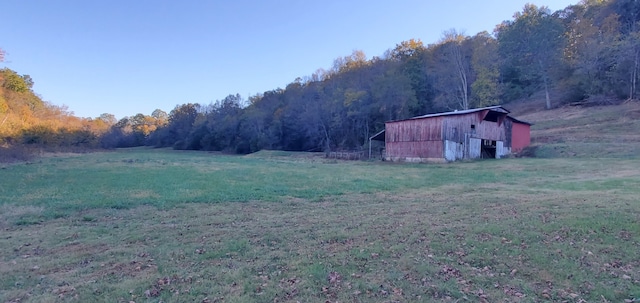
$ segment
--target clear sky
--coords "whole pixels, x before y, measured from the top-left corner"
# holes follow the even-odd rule
[[[97,117],[104,112],[114,114],[118,119],[140,113],[149,115],[157,108],[170,112],[177,104],[191,103],[207,104],[238,92],[244,97],[286,86],[298,77],[305,78],[320,68],[329,69],[336,58],[349,55],[355,50],[363,50],[368,57],[380,56],[403,40],[421,39],[425,45],[437,42],[444,31],[453,28],[470,36],[482,31],[492,32],[495,26],[504,20],[508,20],[528,2],[557,11],[579,0],[397,0],[391,1],[339,0],[125,0],[0,0],[0,47],[8,53],[0,65],[31,76],[35,82],[34,89],[44,100],[57,105],[65,105],[78,117]]]

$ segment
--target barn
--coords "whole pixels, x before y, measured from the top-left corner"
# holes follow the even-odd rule
[[[389,161],[426,162],[435,162],[454,161],[464,159],[491,158],[500,158],[519,151],[530,144],[530,128],[531,124],[509,116],[510,112],[501,106],[493,106],[481,108],[425,115],[403,120],[385,122],[385,129],[370,138],[370,140],[384,141],[384,150],[382,158]]]

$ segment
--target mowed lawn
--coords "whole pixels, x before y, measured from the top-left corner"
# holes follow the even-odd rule
[[[229,156],[200,152],[145,149],[126,149],[113,152],[48,156],[29,163],[0,165],[0,302],[509,302],[639,302],[640,296],[640,158],[509,159],[441,164],[396,164],[380,162],[333,161],[308,153],[264,152],[246,156]]]

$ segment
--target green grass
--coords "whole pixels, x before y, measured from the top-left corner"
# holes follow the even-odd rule
[[[592,158],[614,157],[619,158],[637,157],[640,146],[640,133],[636,130],[640,129],[640,106],[636,101],[614,106],[602,106],[585,108],[577,107],[567,107],[536,113],[530,113],[530,117],[534,123],[531,128],[532,143],[536,146],[535,156],[543,158],[573,157]]]
[[[326,197],[356,193],[363,194],[407,188],[435,187],[458,182],[475,184],[490,183],[500,180],[523,177],[527,173],[504,171],[478,171],[473,174],[450,165],[417,166],[381,165],[373,172],[367,163],[352,163],[348,165],[325,163],[290,161],[286,157],[277,159],[267,158],[224,156],[212,156],[206,153],[139,150],[94,154],[82,157],[44,159],[35,165],[15,165],[3,172],[4,181],[0,191],[0,203],[40,206],[59,213],[79,211],[86,209],[103,208],[125,209],[145,205],[171,208],[186,202],[205,203],[263,201],[275,202],[290,198],[309,199],[319,201]]]
[[[129,149],[114,152],[42,158],[30,164],[11,164],[0,170],[0,302],[132,302],[426,302],[500,301],[541,302],[621,302],[640,299],[640,262],[635,254],[640,248],[640,158],[607,158],[513,159],[428,165],[328,161],[308,153],[263,152],[245,157],[165,150]]]

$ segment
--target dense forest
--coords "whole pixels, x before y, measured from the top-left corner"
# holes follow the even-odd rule
[[[369,58],[361,50],[337,59],[329,70],[320,69],[281,88],[244,98],[235,93],[208,105],[190,103],[177,106],[168,113],[158,109],[150,115],[139,114],[116,121],[114,115],[104,114],[94,119],[81,119],[69,114],[66,109],[43,102],[32,90],[33,80],[27,75],[20,75],[9,69],[0,70],[0,142],[5,146],[13,144],[37,144],[49,146],[76,146],[109,148],[139,146],[172,147],[176,149],[211,150],[238,153],[248,153],[264,149],[276,149],[300,151],[354,150],[362,148],[370,136],[383,128],[386,121],[437,112],[502,104],[539,96],[546,100],[546,109],[574,102],[608,103],[638,99],[638,83],[640,67],[640,0],[585,0],[554,13],[543,7],[528,4],[511,19],[497,25],[493,33],[483,32],[471,36],[452,30],[444,32],[440,41],[426,45],[415,39],[400,42],[381,56]]]

